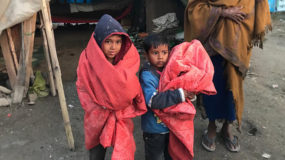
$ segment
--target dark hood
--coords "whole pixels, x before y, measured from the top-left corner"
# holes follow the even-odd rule
[[[111,16],[107,14],[104,14],[99,20],[94,31],[94,37],[98,45],[101,49],[102,42],[108,37],[114,34],[121,35],[123,41],[120,53],[116,56],[114,64],[115,63],[116,63],[123,58],[124,54],[127,52],[130,47],[132,43],[128,35],[118,21]]]

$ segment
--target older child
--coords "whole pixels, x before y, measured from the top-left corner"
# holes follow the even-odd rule
[[[78,78],[76,84],[79,98],[82,106],[85,112],[84,123],[86,148],[90,151],[90,160],[104,160],[106,148],[112,146],[113,150],[112,159],[129,160],[134,159],[135,145],[133,134],[133,123],[131,119],[146,112],[143,95],[136,73],[139,68],[140,61],[138,52],[132,43],[129,37],[118,22],[109,15],[103,15],[100,19],[94,31],[86,48],[81,54],[77,71]]]
[[[173,90],[168,90],[164,92],[158,92],[159,81],[160,79],[160,75],[163,69],[167,62],[169,54],[169,48],[167,40],[162,37],[162,36],[154,34],[147,37],[144,41],[144,48],[146,52],[146,56],[148,60],[144,65],[140,72],[140,81],[143,91],[148,109],[147,113],[142,116],[141,121],[142,128],[143,132],[143,136],[145,144],[145,160],[161,160],[164,156],[164,159],[171,159],[168,150],[169,130],[156,115],[151,109],[161,109],[178,104],[185,101],[185,97],[192,98],[195,96],[181,88]]]

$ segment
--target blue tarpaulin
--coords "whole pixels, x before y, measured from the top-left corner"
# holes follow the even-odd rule
[[[285,0],[268,0],[270,9],[270,12],[278,12],[285,11]]]
[[[277,10],[276,4],[276,0],[268,0],[270,9],[270,12],[276,12]]]

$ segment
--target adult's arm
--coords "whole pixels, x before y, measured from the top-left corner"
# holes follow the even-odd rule
[[[194,39],[199,39],[202,43],[206,43],[205,42],[209,36],[214,30],[217,23],[222,13],[222,7],[217,7],[212,5],[207,1],[209,0],[190,0],[185,10],[184,21],[184,30],[185,36],[184,36],[186,41],[190,41]]]

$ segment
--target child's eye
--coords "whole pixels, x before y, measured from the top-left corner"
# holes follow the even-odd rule
[[[123,42],[120,40],[115,43],[120,44]]]
[[[161,52],[165,55],[169,53],[166,51]]]
[[[160,53],[158,52],[153,52],[154,55],[158,55]]]

